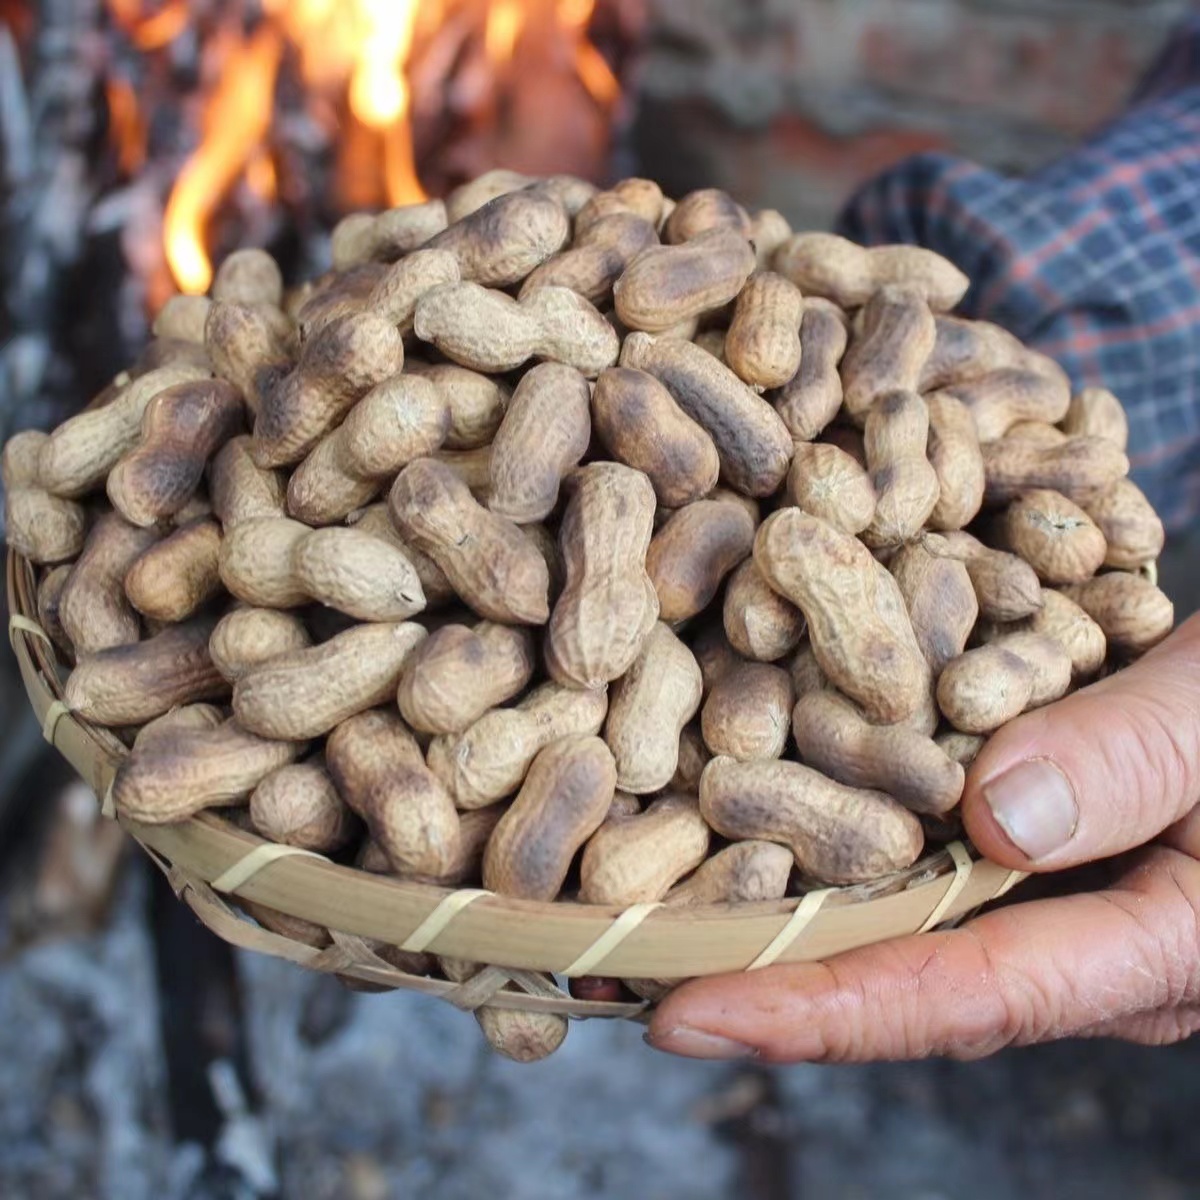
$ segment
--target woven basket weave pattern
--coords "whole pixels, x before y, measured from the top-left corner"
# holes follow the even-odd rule
[[[675,979],[820,958],[879,940],[917,932],[958,917],[1003,894],[1023,876],[970,855],[958,842],[895,877],[855,887],[827,888],[785,901],[679,908],[650,904],[624,910],[562,902],[536,904],[474,889],[449,890],[362,872],[294,848],[274,846],[209,812],[175,825],[151,826],[116,817],[167,875],[176,893],[212,931],[230,943],[373,985],[408,989],[442,997],[464,1010],[486,1005],[594,1017],[640,1017],[648,1005],[576,1000],[537,973]],[[11,637],[29,699],[48,739],[90,784],[111,817],[110,783],[126,749],[116,737],[75,717],[64,707],[53,645],[36,621],[36,582],[29,562],[10,551],[6,568]],[[404,973],[384,960],[374,948],[381,945],[439,954],[489,965],[465,984]],[[329,944],[320,947],[264,929],[234,909],[224,896],[239,897],[329,930]]]

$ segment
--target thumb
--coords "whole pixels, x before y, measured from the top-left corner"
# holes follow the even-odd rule
[[[1051,871],[1115,854],[1150,841],[1200,801],[1200,615],[1196,615],[1137,663],[1048,707],[1028,713],[997,732],[984,747],[969,773],[962,808],[967,833],[984,856],[1016,869]]]

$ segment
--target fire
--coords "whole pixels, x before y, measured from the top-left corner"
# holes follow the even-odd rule
[[[512,67],[527,38],[537,37],[542,59],[519,59],[536,72],[545,61],[566,64],[597,108],[608,113],[621,95],[616,75],[588,36],[596,0],[260,0],[262,18],[254,32],[245,34],[239,20],[226,21],[203,54],[214,75],[201,100],[200,143],[179,174],[166,205],[163,224],[164,253],[177,285],[186,292],[204,292],[211,281],[209,225],[214,214],[238,185],[263,202],[279,195],[276,158],[270,145],[279,70],[285,61],[293,62],[307,89],[314,117],[337,140],[340,171],[338,194],[360,204],[401,205],[427,198],[419,176],[414,115],[422,122],[452,102],[451,77],[463,62],[470,97],[519,86],[522,72]],[[187,0],[106,0],[112,18],[136,47],[149,52],[170,45],[193,21]],[[146,125],[130,85],[116,79],[108,89],[111,129],[123,173],[133,174],[145,156]],[[422,79],[420,96],[413,98],[414,77]]]
[[[164,215],[165,257],[182,291],[193,293],[206,292],[212,277],[212,266],[203,241],[208,219],[222,196],[232,187],[267,134],[273,109],[273,84],[283,46],[277,30],[266,24],[246,42],[235,44],[224,58],[221,73],[204,114],[202,146],[183,168],[168,201]]]

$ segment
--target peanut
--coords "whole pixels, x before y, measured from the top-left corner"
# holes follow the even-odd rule
[[[240,435],[227,442],[216,455],[209,467],[209,483],[213,510],[226,532],[241,521],[262,518],[286,516],[286,484],[279,472],[258,467],[251,454],[251,439],[249,435]]]
[[[985,487],[984,463],[973,418],[964,404],[948,392],[934,392],[924,397],[929,415],[927,457],[938,479],[938,499],[929,517],[930,527],[940,530],[961,530],[977,516],[982,505]]]
[[[423,295],[435,287],[460,282],[459,262],[451,252],[441,250],[417,250],[387,268],[376,281],[365,302],[365,308],[394,325],[402,334],[411,332],[418,302]]]
[[[589,838],[581,860],[580,900],[586,903],[620,906],[659,901],[681,877],[701,865],[707,854],[711,835],[694,797],[669,794],[654,801],[644,813],[605,823]]]
[[[677,767],[668,785],[670,790],[683,792],[697,796],[700,776],[711,757],[704,743],[697,721],[685,726],[681,732],[677,752]]]
[[[392,261],[414,251],[447,228],[447,207],[440,199],[397,207],[376,215],[357,213],[344,218],[333,230],[331,252],[335,270],[342,271],[372,261]]]
[[[804,293],[829,298],[844,308],[857,308],[866,304],[880,288],[895,284],[913,288],[936,313],[954,308],[966,292],[970,280],[956,266],[936,253],[920,247],[905,245],[862,247],[836,235],[825,233],[800,233],[792,236],[779,247],[773,262],[773,269],[791,279]]]
[[[1142,491],[1129,479],[1120,479],[1110,488],[1081,505],[1104,536],[1107,547],[1103,565],[1128,570],[1135,569],[1156,560],[1163,549],[1165,534],[1162,522]]]
[[[1090,436],[1104,438],[1122,451],[1126,451],[1129,434],[1128,419],[1120,402],[1113,393],[1103,388],[1091,387],[1083,389],[1071,398],[1069,406],[1061,421],[1062,430],[1069,436]]]
[[[250,819],[257,832],[270,841],[322,853],[337,851],[349,843],[359,828],[352,814],[338,793],[328,773],[320,761],[310,760],[280,767],[264,778],[251,793],[249,805]]]
[[[742,761],[780,758],[787,743],[789,719],[794,699],[790,677],[787,671],[779,667],[755,662],[738,665],[717,680],[710,690],[701,713],[701,727],[706,748],[715,756],[725,756]]]
[[[48,434],[31,430],[16,434],[6,443],[0,462],[0,471],[5,491],[5,528],[9,546],[35,563],[52,563],[76,557],[84,545],[87,523],[86,511],[79,505],[54,495],[38,484],[38,465],[42,448],[48,440]]]
[[[1031,489],[1053,490],[1077,503],[1085,502],[1097,494],[1107,490],[1128,473],[1129,463],[1123,452],[1106,439],[1084,436],[1071,438],[1058,445],[1041,445],[1023,438],[1003,438],[982,446],[986,484],[985,499],[993,504],[1010,500]]]
[[[389,504],[390,515],[404,538],[439,565],[460,598],[483,618],[504,623],[543,624],[549,614],[549,577],[546,563],[535,545],[515,524],[485,509],[474,500],[467,487],[450,467],[430,459],[417,459],[404,468],[390,491]]]
[[[867,415],[864,436],[864,447],[876,500],[874,517],[863,533],[863,540],[871,547],[891,547],[907,541],[918,534],[931,514],[940,494],[938,475],[926,456],[929,427],[928,411],[922,398],[912,391],[894,391],[881,396]]]
[[[540,750],[530,765],[519,793],[497,826],[485,849],[482,877],[485,888],[502,894],[530,900],[552,901],[561,890],[574,855],[603,822],[612,802],[616,783],[616,770],[612,755],[602,740],[594,736],[561,738]]]
[[[270,773],[297,759],[304,750],[303,744],[264,740],[242,730],[231,720],[213,728],[202,725],[169,728],[137,744],[118,770],[112,791],[117,810],[127,818],[150,824],[174,823],[208,808],[242,801]]]
[[[187,365],[162,367],[126,384],[112,401],[102,407],[92,408],[68,419],[52,432],[40,448],[38,464],[38,485],[54,495],[69,498],[79,497],[98,487],[121,457],[136,445],[140,437],[143,415],[149,402],[161,392],[175,384],[210,378],[211,372],[205,369]]]
[[[294,470],[288,485],[287,504],[290,515],[309,524],[329,524],[371,501],[408,462],[435,452],[443,443],[450,426],[450,409],[444,398],[430,380],[405,374],[391,377],[375,387],[350,410],[342,424],[324,436]]]
[[[726,636],[735,650],[746,658],[764,662],[773,662],[790,652],[799,642],[805,631],[804,616],[799,610],[770,586],[751,557],[742,562],[730,577],[725,593],[723,619]]]
[[[644,473],[649,479],[662,506],[679,508],[706,495],[716,485],[720,467],[717,450],[707,432],[680,409],[667,389],[657,379],[643,371],[622,367],[605,369],[598,378],[590,401],[594,430],[616,460]]]
[[[255,414],[261,410],[264,398],[293,368],[298,350],[296,330],[290,319],[277,309],[267,306],[250,306],[227,303],[212,303],[205,324],[204,346],[213,368],[208,372],[231,383],[241,391],[247,408]],[[185,378],[199,378],[202,374],[192,374]]]
[[[1172,602],[1158,587],[1136,574],[1114,571],[1096,577],[1078,586],[1064,589],[1067,597],[1077,602],[1101,628],[1109,645],[1126,655],[1137,656],[1149,650],[1169,634],[1174,624],[1174,608]]]
[[[756,266],[754,251],[742,233],[724,229],[714,229],[677,246],[650,246],[635,257],[614,284],[613,293],[616,313],[628,329],[659,333],[686,319],[720,307],[736,297]]]
[[[1033,567],[1043,582],[1053,584],[1079,583],[1091,577],[1104,562],[1107,552],[1107,545],[1104,535],[1083,509],[1055,491],[1036,489],[1025,492],[1007,508],[1002,519],[1002,534],[1005,544]]]
[[[968,651],[946,665],[937,682],[937,698],[940,709],[955,729],[965,733],[981,734],[990,732],[1018,715],[1028,707],[1033,693],[1034,671],[1024,658],[1000,645],[990,644]]]
[[[457,624],[446,625],[431,634],[412,654],[400,683],[398,694],[399,709],[406,722],[417,731],[433,734],[462,733],[489,709],[518,695],[532,678],[535,665],[534,641],[528,631],[482,621],[473,629]]]
[[[654,492],[644,475],[615,463],[595,463],[579,470],[560,528],[559,538],[567,580],[550,616],[545,641],[546,662],[553,679],[579,687],[598,688],[624,674],[635,659],[659,615],[658,598],[645,566],[651,539],[654,504]]]
[[[432,343],[449,359],[473,370],[498,373],[514,370],[534,356],[570,365],[591,378],[616,361],[620,347],[614,329],[585,298],[566,288],[548,286],[531,291],[519,302],[501,291],[489,290],[474,282],[437,286],[422,296],[417,305],[413,328],[418,338]]]
[[[423,874],[407,868],[396,869],[374,842],[368,840],[367,847],[378,856],[378,864],[373,858],[369,866],[364,854],[362,869],[392,874],[418,882],[447,887],[464,885],[479,879],[485,847],[496,825],[507,809],[507,805],[497,804],[486,808],[458,813],[459,827],[458,849],[435,874]]]
[[[697,614],[709,605],[726,576],[752,552],[755,532],[754,522],[740,506],[726,501],[698,500],[676,511],[651,541],[646,557],[646,570],[657,594],[661,619],[668,622],[679,622]]]
[[[871,297],[859,315],[841,366],[845,408],[851,417],[860,425],[882,397],[895,391],[915,392],[923,365],[934,345],[936,334],[934,318],[919,289],[911,286],[891,285],[882,288]]]
[[[821,668],[840,690],[859,702],[873,721],[892,724],[910,718],[923,704],[930,688],[930,670],[915,637],[897,582],[860,542],[819,519],[795,509],[783,509],[771,515],[760,527],[754,544],[754,558],[768,583],[804,612],[814,653]]]
[[[494,439],[490,459],[490,510],[521,525],[542,521],[556,508],[562,478],[577,465],[587,449],[591,438],[590,395],[586,380],[577,370],[557,363],[544,363],[529,370],[517,385]]]
[[[1078,603],[1054,589],[1045,589],[1042,594],[1043,602],[1041,609],[1021,624],[1021,628],[1050,637],[1059,643],[1071,659],[1073,673],[1076,678],[1085,678],[1095,675],[1104,663],[1107,650],[1107,640],[1102,629]]]
[[[272,658],[243,672],[233,686],[233,711],[240,724],[250,732],[284,740],[303,740],[324,734],[348,718],[394,697],[407,658],[425,636],[425,629],[414,623],[380,623],[354,626],[319,645]]]
[[[395,529],[386,503],[377,503],[348,515],[347,522],[351,526],[380,539],[402,551],[415,570],[426,599],[426,609],[431,610],[445,605],[456,599],[456,594],[445,574],[433,560],[410,543],[405,541]]]
[[[209,652],[214,664],[225,679],[232,683],[247,671],[270,660],[311,646],[311,638],[299,617],[289,612],[263,608],[239,607],[222,617],[213,630],[209,643]]]
[[[147,640],[100,650],[79,661],[67,681],[63,696],[69,710],[96,724],[113,726],[141,724],[177,705],[225,697],[230,689],[211,661],[207,645],[215,621],[206,617],[171,626]]]
[[[699,708],[703,686],[701,672],[691,652],[665,624],[657,623],[647,637],[640,653],[622,677],[613,685],[604,737],[616,764],[617,786],[627,792],[644,795],[667,787],[677,769],[681,732]]]
[[[843,384],[838,368],[847,347],[848,333],[845,314],[835,305],[819,298],[805,297],[799,334],[801,349],[800,365],[795,375],[784,384],[773,399],[774,406],[796,443],[810,441],[819,435],[836,417],[843,403]]]
[[[1026,352],[1019,340],[1006,330],[995,324],[939,314],[935,319],[936,338],[933,348],[922,368],[917,388],[922,394],[973,381],[1002,368],[1019,367],[1025,362]]]
[[[692,643],[693,653],[701,670],[705,695],[709,692],[719,678],[744,661],[732,647],[726,635],[722,623],[713,621],[702,628]]]
[[[69,661],[73,659],[74,652],[70,639],[62,625],[60,608],[62,593],[72,568],[69,564],[61,564],[47,571],[39,583],[37,594],[37,620],[59,650]]]
[[[400,621],[424,609],[425,599],[416,570],[403,552],[362,530],[335,527],[311,531],[298,539],[293,549],[292,569],[297,586],[314,600],[364,621]]]
[[[564,287],[576,292],[593,305],[602,306],[611,303],[614,284],[635,257],[648,247],[657,244],[658,238],[653,224],[632,212],[617,212],[598,219],[577,235],[572,245],[533,270],[521,287],[520,297],[545,286]]]
[[[59,607],[61,621],[78,657],[83,657],[113,647],[138,642],[141,624],[124,591],[124,577],[136,559],[157,541],[157,533],[130,525],[115,513],[107,513],[96,523],[62,591]]]
[[[1014,554],[986,547],[971,535],[961,531],[947,532],[942,539],[952,554],[963,558],[978,600],[980,615],[989,620],[1001,622],[1015,621],[1031,615],[1041,607],[1043,594],[1037,574],[1029,564]]]
[[[923,837],[918,819],[885,793],[844,786],[799,763],[768,760],[740,763],[728,758],[716,758],[707,766],[701,781],[700,804],[703,817],[716,832],[736,840],[761,839],[789,846],[803,874],[829,884],[851,884],[875,879],[912,865],[922,849]]]
[[[362,711],[338,724],[326,742],[327,769],[348,807],[365,821],[371,838],[397,872],[436,876],[446,871],[458,858],[461,842],[460,824],[449,794],[426,765],[418,744],[397,713],[383,710]]]
[[[1054,423],[1063,417],[1069,402],[1069,385],[1062,374],[1033,370],[1027,367],[1005,367],[964,383],[953,384],[944,389],[970,409],[980,443],[990,443],[1003,438],[1014,424],[1025,421]]]
[[[367,263],[342,271],[331,273],[312,285],[309,293],[296,310],[295,319],[302,342],[306,342],[327,326],[342,318],[362,314],[370,308],[372,296],[388,273],[388,268],[379,263]],[[380,312],[376,315],[391,317],[391,312]],[[411,272],[405,272],[405,278],[411,278]],[[398,319],[394,322],[399,327],[401,323]],[[440,259],[442,252],[435,252]],[[457,277],[456,263],[453,268]]]
[[[201,481],[208,460],[225,442],[242,430],[244,409],[239,391],[224,380],[202,380],[176,384],[156,394],[144,409],[139,442],[114,465],[107,479],[107,493],[115,508],[132,524],[148,526],[173,515],[189,501]]]
[[[748,239],[750,232],[750,219],[745,209],[724,191],[713,187],[690,192],[679,200],[665,220],[664,229],[665,240],[671,244],[684,243],[712,230],[730,230]]]
[[[264,250],[251,247],[237,250],[228,255],[218,267],[210,289],[212,301],[250,305],[261,304],[280,307],[283,299],[283,283],[281,271],[274,259]]]
[[[724,342],[724,352],[727,363],[743,381],[756,388],[776,388],[785,384],[795,376],[801,364],[802,347],[799,333],[804,310],[804,300],[798,288],[788,280],[771,272],[759,272],[750,277],[736,299],[733,318]]]
[[[536,687],[513,708],[498,708],[484,714],[461,735],[435,738],[429,749],[429,766],[452,793],[458,808],[469,810],[490,806],[518,789],[538,751],[560,738],[596,735],[603,724],[608,706],[607,689],[584,691],[549,683]]]
[[[795,696],[799,697],[815,691],[833,688],[818,664],[810,642],[806,638],[801,643],[789,661],[788,668]]]
[[[815,691],[799,698],[792,713],[792,728],[801,759],[836,781],[852,787],[874,789],[887,794],[915,813],[945,814],[959,802],[966,778],[962,766],[950,758],[933,740],[904,725],[881,726],[868,723],[854,705],[834,691]]]
[[[569,1028],[567,1018],[556,1013],[503,1008],[490,1005],[484,1005],[474,1010],[474,1015],[490,1047],[505,1057],[519,1063],[532,1063],[546,1058],[563,1043]],[[483,968],[479,965],[442,957],[439,963],[447,979],[462,983],[474,977]]]
[[[264,395],[255,425],[251,450],[255,461],[261,468],[297,464],[330,431],[361,398],[385,379],[399,372],[403,364],[403,344],[397,328],[380,317],[366,313],[341,317],[320,329],[305,343],[295,369]]]
[[[491,444],[467,451],[451,451],[439,450],[431,456],[437,462],[449,468],[467,487],[473,497],[482,505],[486,507],[491,491],[490,469],[492,449]]]
[[[898,584],[906,605],[916,638],[935,679],[948,662],[962,654],[978,617],[979,605],[966,563],[952,554],[950,547],[935,535],[928,535],[925,539],[902,547],[890,560],[888,568]]]
[[[764,209],[756,212],[751,216],[748,236],[755,248],[759,270],[768,270],[777,250],[792,235],[793,231],[787,219],[779,211],[772,209]]]
[[[220,545],[219,570],[221,582],[234,597],[256,607],[273,608],[291,608],[305,603],[310,596],[297,577],[294,567],[295,550],[300,541],[313,531],[307,525],[285,518],[264,517],[242,521],[226,531]]]
[[[185,620],[220,592],[220,581],[218,567],[221,532],[219,524],[210,518],[203,518],[181,528],[145,550],[133,562],[124,577],[125,594],[133,607],[148,618],[169,623]]]
[[[956,731],[950,731],[936,735],[935,743],[951,760],[966,768],[974,761],[987,739],[983,735],[961,733]]]
[[[694,873],[672,888],[664,898],[664,903],[673,907],[778,900],[785,895],[794,861],[791,849],[766,841],[750,840],[735,843],[716,853],[700,865]]]
[[[1020,631],[1003,635],[991,643],[1015,654],[1026,662],[1032,672],[1031,693],[1027,707],[1039,707],[1061,697],[1069,688],[1073,672],[1073,663],[1070,655],[1058,640],[1049,636],[1029,631]]]
[[[651,180],[636,178],[628,178],[619,182],[611,189],[598,193],[590,198],[576,216],[575,223],[576,237],[585,232],[597,221],[614,213],[632,213],[646,220],[657,229],[664,219],[664,208],[667,203],[659,186]]]
[[[445,203],[448,218],[451,223],[459,221],[498,196],[521,190],[535,181],[533,177],[504,168],[495,168],[455,188],[448,196]]]
[[[847,534],[858,534],[870,526],[875,517],[876,495],[869,476],[853,457],[836,446],[824,443],[797,442],[787,482],[787,495],[792,504],[828,522]]]
[[[570,235],[570,220],[563,206],[552,196],[529,189],[500,195],[462,218],[425,243],[425,248],[450,251],[457,260],[462,279],[489,287],[506,287],[520,282],[538,266],[563,248]]]
[[[472,450],[489,444],[501,422],[511,394],[507,386],[483,374],[449,363],[427,364],[414,359],[405,363],[405,373],[429,380],[449,407],[450,420],[444,443],[448,450]]]
[[[724,478],[733,487],[750,496],[761,497],[773,494],[786,475],[792,454],[792,440],[785,425],[768,403],[760,398],[732,372],[699,347],[683,342],[655,339],[645,334],[633,333],[626,338],[621,354],[621,366],[644,370],[663,383],[681,409],[710,435],[717,449]]]
[[[156,315],[150,328],[156,338],[186,341],[203,347],[205,340],[205,326],[212,302],[208,297],[182,294],[178,294],[168,298]]]

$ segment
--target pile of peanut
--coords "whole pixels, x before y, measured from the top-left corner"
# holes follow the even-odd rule
[[[630,178],[603,192],[569,176],[538,180],[494,171],[440,201],[345,219],[332,234],[333,270],[290,292],[265,252],[241,250],[224,261],[208,298],[176,297],[161,311],[147,352],[88,409],[50,433],[18,433],[4,450],[8,543],[40,566],[39,617],[71,671],[64,690],[69,709],[132,742],[113,789],[118,811],[141,822],[175,822],[212,807],[267,838],[412,880],[483,887],[524,900],[684,905],[778,898],[794,887],[866,882],[911,866],[926,840],[952,837],[965,768],[991,731],[1148,649],[1172,628],[1172,604],[1142,571],[1161,551],[1163,526],[1127,473],[1125,414],[1107,390],[1071,391],[1063,370],[998,327],[949,315],[969,285],[955,265],[920,247],[862,248],[827,233],[793,233],[778,212],[748,213],[725,193],[705,189],[672,203],[652,181]],[[518,1015],[485,1008],[509,1052],[527,1056],[558,1032],[511,1032]],[[321,945],[327,931],[256,908],[262,923]],[[433,960],[378,948],[410,971],[438,970]],[[442,961],[449,978],[466,979],[477,966]]]

